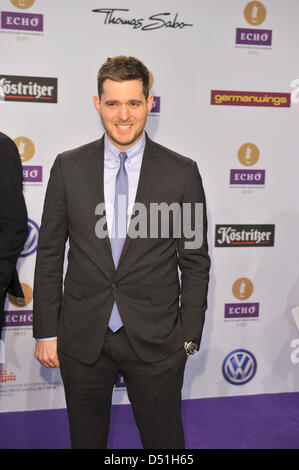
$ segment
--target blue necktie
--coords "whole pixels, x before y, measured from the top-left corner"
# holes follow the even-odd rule
[[[128,177],[125,166],[125,162],[128,157],[124,151],[119,154],[120,162],[120,167],[116,177],[115,192],[114,213],[113,226],[111,240],[111,244],[112,254],[115,266],[117,268],[126,236],[127,226],[128,191]],[[116,303],[114,302],[109,323],[109,327],[114,333],[123,326],[122,322]]]

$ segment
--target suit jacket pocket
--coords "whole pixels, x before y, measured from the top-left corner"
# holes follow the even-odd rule
[[[66,277],[64,284],[64,289],[65,293],[69,294],[73,297],[77,299],[82,299],[83,295],[83,286],[78,283],[70,278],[68,277]]]
[[[159,287],[157,286],[151,293],[151,298],[152,304],[158,304],[166,302],[173,300],[175,300],[179,297],[180,291],[180,287],[178,283],[175,283],[165,287]]]

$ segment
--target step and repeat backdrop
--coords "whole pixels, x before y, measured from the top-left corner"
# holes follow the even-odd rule
[[[299,111],[299,2],[295,0],[273,1],[205,0],[124,0],[120,2],[96,0],[0,0],[0,41],[1,49],[0,72],[0,130],[10,136],[18,146],[23,166],[25,195],[29,219],[28,238],[17,266],[25,295],[23,304],[12,297],[7,297],[5,325],[0,345],[0,412],[61,408],[65,407],[64,393],[59,370],[43,368],[33,357],[35,342],[32,336],[32,307],[33,277],[43,204],[50,169],[58,153],[99,138],[104,131],[91,99],[97,92],[96,73],[106,58],[122,54],[136,56],[145,62],[153,76],[152,94],[156,97],[145,128],[152,139],[196,161],[202,175],[208,204],[209,241],[212,263],[209,302],[201,350],[187,362],[183,392],[183,399],[299,391],[299,271],[298,267],[299,213],[299,148],[298,135]],[[113,395],[113,403],[128,403],[124,379],[120,376]]]

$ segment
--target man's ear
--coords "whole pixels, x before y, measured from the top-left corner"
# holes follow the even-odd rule
[[[153,105],[154,96],[150,94],[147,99],[147,103],[148,115],[151,112]]]
[[[100,100],[99,96],[93,96],[93,102],[96,109],[99,114],[100,112]]]

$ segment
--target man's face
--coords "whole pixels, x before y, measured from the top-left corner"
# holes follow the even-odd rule
[[[141,138],[146,122],[147,116],[152,109],[153,97],[151,94],[146,100],[143,90],[142,81],[138,79],[130,80],[121,82],[117,82],[110,79],[106,79],[103,84],[103,92],[100,98],[97,96],[94,97],[94,104],[101,118],[107,136],[112,143],[121,150],[124,151],[132,146]]]

